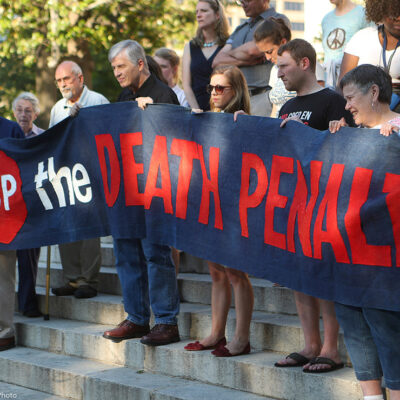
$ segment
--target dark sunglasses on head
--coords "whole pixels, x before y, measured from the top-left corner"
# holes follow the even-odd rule
[[[231,86],[213,85],[208,84],[207,87],[207,91],[210,95],[215,88],[215,90],[216,94],[220,94],[219,95],[223,93],[225,89],[227,89],[231,88]]]

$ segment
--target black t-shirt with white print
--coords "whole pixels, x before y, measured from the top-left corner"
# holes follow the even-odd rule
[[[325,88],[317,92],[307,95],[294,97],[285,103],[282,107],[279,113],[279,118],[284,119],[296,115],[301,119],[303,123],[315,129],[322,130],[327,130],[329,127],[329,122],[333,120],[340,120],[343,116],[349,126],[355,126],[351,113],[345,110],[346,100],[339,94],[328,88]]]

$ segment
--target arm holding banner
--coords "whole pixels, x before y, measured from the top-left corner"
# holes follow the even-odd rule
[[[302,124],[303,124],[303,121],[296,115],[292,116],[291,116],[284,119],[282,121],[280,124],[280,127],[282,128],[288,123],[286,122],[293,121],[298,122]]]
[[[339,120],[334,120],[329,122],[329,130],[331,133],[335,133],[343,127],[347,127],[348,125],[343,117]]]

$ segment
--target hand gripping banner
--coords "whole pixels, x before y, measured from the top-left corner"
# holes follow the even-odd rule
[[[107,235],[120,238],[147,237],[155,242],[168,244],[197,256],[229,266],[315,296],[354,305],[400,310],[400,138],[396,134],[386,139],[374,130],[345,128],[335,134],[317,131],[293,121],[280,129],[280,120],[242,115],[234,123],[232,114],[209,113],[193,114],[188,109],[171,105],[151,105],[142,112],[134,102],[84,108],[75,119],[68,118],[39,136],[28,139],[5,139],[0,141],[0,249],[30,248]]]

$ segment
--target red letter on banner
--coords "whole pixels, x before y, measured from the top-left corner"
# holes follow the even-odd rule
[[[319,182],[321,174],[322,165],[322,161],[311,161],[310,166],[310,176],[311,196],[307,205],[308,194],[308,190],[304,175],[299,161],[297,161],[297,183],[288,219],[287,236],[287,249],[292,252],[295,252],[294,234],[296,217],[297,217],[298,233],[304,255],[308,257],[312,257],[312,250],[310,238],[310,231],[312,216],[319,192]]]
[[[385,177],[385,180],[383,189],[383,193],[388,193],[386,197],[386,202],[389,212],[392,224],[394,240],[396,249],[396,267],[400,267],[400,175],[398,175],[387,173]]]
[[[145,208],[149,210],[153,197],[159,197],[163,199],[165,213],[173,214],[172,199],[170,174],[168,161],[167,144],[167,140],[165,136],[156,136],[155,140],[149,168],[145,190]],[[157,186],[158,171],[160,171],[161,182],[161,186],[159,189]]]
[[[285,208],[287,203],[287,197],[279,194],[280,173],[293,173],[293,158],[291,158],[273,155],[271,169],[271,175],[265,210],[265,218],[264,241],[265,243],[282,249],[286,249],[286,238],[285,234],[279,233],[274,231],[274,212],[276,207],[281,208]]]
[[[121,177],[120,165],[114,143],[111,134],[102,134],[100,135],[95,135],[96,144],[99,161],[103,182],[103,186],[106,202],[109,207],[113,206],[118,196],[120,187]],[[105,150],[107,150],[110,166],[110,182],[108,182],[107,165],[105,154]]]
[[[265,166],[261,158],[255,154],[247,153],[243,153],[242,156],[241,184],[239,206],[239,212],[242,236],[249,237],[248,228],[247,210],[250,208],[255,208],[261,203],[266,193],[268,185],[268,178]],[[250,180],[250,175],[251,169],[255,170],[257,177],[257,185],[254,191],[251,195],[249,194]]]
[[[202,146],[198,144],[198,151],[203,179],[202,194],[199,216],[199,223],[208,224],[210,203],[210,192],[212,192],[214,196],[215,220],[214,228],[223,229],[222,211],[221,211],[218,181],[219,153],[219,148],[210,147],[209,160],[210,179],[208,179],[207,170],[206,170]]]
[[[352,184],[349,202],[349,206],[344,219],[347,233],[349,238],[353,264],[359,264],[372,265],[391,266],[391,246],[373,245],[367,244],[366,238],[362,228],[360,213],[361,208],[368,198],[368,194],[373,171],[369,169],[360,168],[356,168]]]
[[[189,190],[193,167],[193,159],[199,159],[197,143],[190,141],[178,139],[173,139],[171,146],[170,153],[177,156],[181,157],[181,161],[179,167],[179,173],[177,186],[176,203],[176,217],[186,219],[187,209],[188,192]]]
[[[335,256],[337,262],[350,263],[349,257],[338,227],[337,214],[338,198],[342,177],[343,177],[344,165],[338,164],[333,164],[323,198],[320,204],[314,227],[314,257],[318,259],[322,259],[322,242],[331,243]],[[322,227],[325,214],[326,212],[326,226],[327,230],[323,231]]]
[[[142,164],[135,161],[133,150],[133,146],[142,145],[142,132],[137,132],[131,133],[120,134],[121,154],[123,168],[123,172],[125,196],[125,201],[127,206],[144,205],[144,193],[139,193],[137,175],[142,174],[144,169]]]

